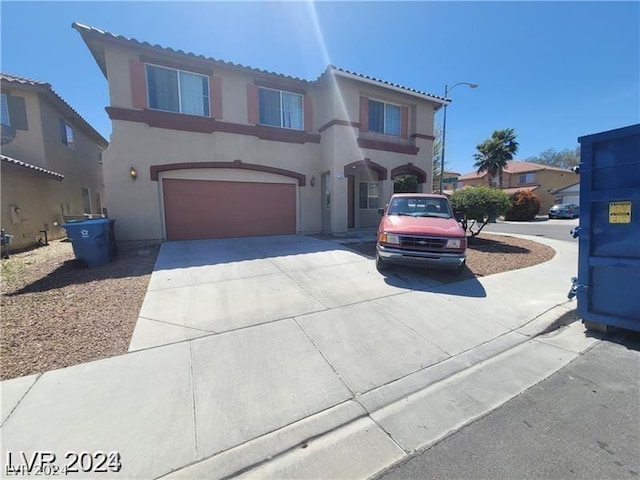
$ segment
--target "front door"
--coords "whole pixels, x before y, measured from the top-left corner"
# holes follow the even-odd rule
[[[321,192],[322,197],[321,200],[322,224],[322,230],[326,232],[331,231],[331,214],[330,216],[331,196],[330,172],[328,171],[322,173]]]

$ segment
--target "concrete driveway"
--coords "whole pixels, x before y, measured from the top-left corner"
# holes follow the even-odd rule
[[[303,236],[281,236],[172,242],[162,244],[130,346],[130,351],[236,330],[289,318],[338,319],[346,310],[367,311],[364,315],[372,321],[386,317],[382,307],[373,302],[384,298],[388,302],[397,295],[414,291],[436,291],[441,284],[421,271],[386,277],[379,273],[370,259],[336,243]],[[470,281],[466,288],[455,288],[459,295],[486,297],[485,293],[478,281]],[[444,301],[431,308],[450,308],[449,301]]]
[[[299,236],[163,243],[128,354],[2,383],[2,453],[52,451],[61,459],[66,451],[115,451],[122,455],[122,470],[100,478],[222,478],[244,472],[251,478],[366,478],[508,400],[570,361],[590,344],[579,331],[572,336],[538,340],[533,337],[573,306],[565,301],[569,277],[575,274],[577,250],[569,243],[542,240],[558,250],[552,261],[523,270],[440,286],[423,271],[404,271],[384,276],[377,272],[373,261],[332,242]]]

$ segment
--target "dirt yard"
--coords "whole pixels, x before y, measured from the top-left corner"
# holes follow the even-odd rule
[[[0,380],[8,379],[122,354],[127,350],[150,278],[159,248],[155,246],[121,252],[115,261],[107,265],[84,269],[74,268],[71,243],[64,241],[52,241],[49,246],[13,255],[8,259],[2,260],[0,363]],[[537,243],[511,237],[483,234],[469,245],[467,266],[460,274],[425,270],[424,274],[445,282],[458,281],[475,276],[484,276],[538,264],[551,259],[555,253],[553,249]],[[361,253],[373,255],[375,243],[367,242],[347,246]]]

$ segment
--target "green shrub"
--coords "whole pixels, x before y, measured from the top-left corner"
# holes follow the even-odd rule
[[[477,186],[475,187],[466,187],[455,191],[450,198],[454,211],[463,215],[462,223],[465,230],[468,230],[472,237],[478,235],[487,223],[501,215],[504,215],[511,205],[509,197],[504,191],[497,189],[484,186]],[[480,225],[475,232],[472,228],[477,225]]]
[[[515,221],[529,221],[535,218],[535,216],[540,212],[540,199],[532,192],[523,190],[519,190],[512,194],[509,198],[511,206],[505,214],[505,219]]]

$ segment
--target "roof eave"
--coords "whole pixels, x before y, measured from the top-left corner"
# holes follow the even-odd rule
[[[64,181],[64,175],[56,172],[45,169],[41,167],[24,162],[5,155],[0,155],[0,160],[8,165],[19,168],[24,169],[31,172],[47,176],[57,181]]]
[[[444,100],[427,94],[423,94],[383,82],[335,69],[331,69],[331,73],[337,76],[339,76],[363,83],[380,87],[398,92],[403,94],[412,96],[438,104],[436,110],[451,103],[451,101],[447,99]]]
[[[106,62],[104,56],[105,49],[103,45],[96,42],[90,42],[88,38],[95,39],[100,39],[99,35],[91,31],[90,27],[74,22],[73,21],[72,28],[74,29],[80,34],[85,44],[89,50],[105,78],[108,79],[107,75]]]

